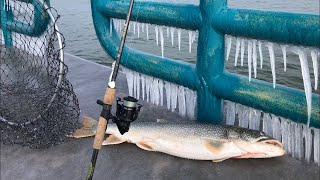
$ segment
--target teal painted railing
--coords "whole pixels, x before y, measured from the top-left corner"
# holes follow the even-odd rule
[[[225,71],[224,58],[224,34],[284,43],[320,48],[320,28],[319,15],[313,15],[278,12],[270,12],[254,10],[234,9],[228,8],[226,0],[200,0],[200,5],[183,5],[155,2],[135,2],[132,19],[139,22],[169,26],[199,31],[196,65],[160,57],[125,47],[121,64],[132,70],[187,87],[197,92],[197,117],[199,121],[218,123],[222,123],[222,98],[281,116],[302,123],[307,123],[307,106],[304,91],[279,85],[274,89],[271,83],[252,79],[250,83],[247,77]],[[129,5],[129,1],[109,0],[91,0],[92,12],[96,33],[102,46],[111,57],[115,59],[120,41],[118,36],[110,36],[110,22],[111,18],[125,19]],[[320,96],[312,93],[312,110],[310,122],[310,126],[320,128]],[[111,33],[116,34],[113,28]]]
[[[16,0],[21,2],[26,3],[32,4],[34,8],[33,13],[33,19],[31,23],[22,22],[17,20],[14,18],[12,10],[8,3],[11,0],[0,0],[0,9],[1,7],[0,16],[1,14],[0,21],[0,29],[2,30],[4,37],[6,47],[7,46],[11,46],[12,44],[12,32],[18,33],[34,37],[38,37],[45,32],[50,20],[49,16],[45,11],[44,7],[42,4],[43,2],[39,0]],[[49,0],[45,1],[49,6]],[[32,15],[27,15],[30,16]]]

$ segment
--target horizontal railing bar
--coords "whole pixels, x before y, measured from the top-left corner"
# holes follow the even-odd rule
[[[282,43],[304,46],[320,47],[320,26],[319,15],[306,14],[302,14],[282,12],[272,12],[255,10],[237,9],[223,8],[213,17],[212,24],[213,28],[225,34],[229,34],[235,36],[241,36],[255,39],[259,39],[272,41]]]
[[[166,81],[181,85],[189,88],[193,90],[196,90],[200,83],[199,79],[195,71],[195,65],[188,63],[180,61],[176,61],[166,58],[162,58],[158,56],[153,55],[142,52],[125,47],[122,54],[121,63],[124,66],[132,70],[151,76],[162,79]],[[101,44],[110,56],[115,59],[117,55],[117,49],[120,43],[120,40],[114,28],[112,30],[112,36],[110,36],[110,18],[105,18],[98,12],[93,9],[93,18],[97,36]]]
[[[140,22],[145,23],[150,23],[154,24],[174,27],[193,30],[197,30],[201,24],[201,14],[198,6],[185,4],[183,5],[179,4],[167,3],[151,2],[143,1],[145,2],[138,1],[140,2],[135,2],[132,13],[131,20]],[[126,18],[127,11],[129,6],[129,1],[107,0],[103,0],[99,2],[98,10],[105,16],[122,19]]]
[[[273,88],[272,83],[267,82],[253,79],[249,82],[247,77],[241,75],[225,72],[220,75],[210,84],[209,88],[210,92],[221,98],[248,106],[286,118],[290,119],[296,122],[303,123],[307,124],[307,106],[304,91],[292,88],[287,87],[282,85],[277,85],[275,89]],[[320,128],[320,96],[313,93],[312,98],[312,110],[310,122],[310,126]]]

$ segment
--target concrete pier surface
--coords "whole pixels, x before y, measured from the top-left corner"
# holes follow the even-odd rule
[[[314,164],[309,164],[303,161],[300,161],[286,155],[282,157],[267,159],[232,159],[217,163],[209,161],[201,161],[189,160],[176,157],[157,152],[151,152],[140,149],[133,144],[123,143],[124,144],[109,146],[104,146],[100,151],[94,175],[94,179],[98,180],[119,179],[127,180],[134,179],[181,179],[185,180],[190,179],[221,179],[225,180],[230,179],[291,179],[315,180],[320,178],[319,167]],[[89,167],[92,151],[93,138],[84,138],[82,139],[70,139],[69,142],[46,149],[31,149],[27,147],[22,147],[18,145],[5,145],[1,144],[0,151],[1,156],[0,167],[1,173],[0,180],[78,180],[85,179]],[[84,60],[66,53],[66,63],[69,67],[69,72],[67,76],[74,88],[74,90],[79,99],[81,111],[81,115],[86,115],[98,119],[102,107],[96,104],[96,99],[102,99],[111,70],[110,68]],[[141,101],[143,105],[142,109],[137,121],[156,121],[159,119],[183,123],[187,123],[191,120],[186,120],[168,110],[164,107],[160,107]],[[117,95],[120,97],[126,96],[128,91],[124,74],[120,73],[117,80]]]

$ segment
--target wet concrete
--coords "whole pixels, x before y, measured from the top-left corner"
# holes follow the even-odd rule
[[[104,146],[99,154],[94,176],[96,180],[111,179],[194,179],[277,179],[319,179],[320,174],[318,166],[294,159],[288,156],[269,159],[249,159],[235,160],[231,159],[218,163],[214,163],[210,161],[201,161],[189,160],[175,157],[161,153],[144,151],[132,144],[125,143],[120,145],[108,146]],[[83,139],[70,139],[69,142],[46,149],[32,149],[15,145],[1,145],[0,149],[1,157],[1,180],[73,180],[85,179],[91,158],[93,137]],[[70,55],[66,54],[66,62],[69,67],[69,73],[67,77],[73,85],[80,102],[81,113],[93,117],[97,119],[100,113],[101,107],[96,104],[96,99],[101,99],[104,94],[105,89],[110,72],[110,68],[95,64]],[[141,102],[144,106],[137,121],[155,121],[158,119],[164,119],[184,123],[191,122],[187,120],[181,118],[175,113],[168,111],[163,107],[157,107],[145,102]],[[121,97],[127,95],[127,88],[126,81],[123,74],[119,74],[117,81],[117,95]]]

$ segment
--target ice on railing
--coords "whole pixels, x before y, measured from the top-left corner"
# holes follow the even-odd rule
[[[163,59],[164,56],[164,42],[163,31],[162,27],[159,27],[160,33],[160,37],[161,51],[161,55]]]
[[[149,24],[145,23],[140,23],[135,21],[131,21],[128,29],[130,32],[131,30],[133,35],[137,36],[137,38],[139,38],[146,35],[146,39],[149,40],[149,25],[153,25],[151,26],[154,27],[155,35],[155,42],[158,47],[160,43],[161,49],[161,56],[164,57],[165,38],[166,38],[170,38],[171,44],[173,46],[177,45],[180,52],[181,48],[181,37],[183,33],[182,34],[182,29],[171,27],[156,25]],[[117,19],[111,18],[110,23],[110,31],[109,33],[111,37],[112,35],[112,29],[113,29],[120,34],[125,23],[125,21],[121,19]],[[192,47],[192,45],[196,39],[197,33],[197,31],[194,31],[184,30],[184,32],[187,32],[189,37],[188,38],[188,52],[191,53]],[[161,35],[163,38],[163,45],[161,45],[162,40]],[[164,34],[165,32],[161,32],[161,30],[166,32],[166,37],[165,36]],[[175,33],[177,33],[177,38],[175,34]],[[174,42],[177,41],[177,43]]]
[[[308,64],[306,50],[302,48],[297,47],[293,47],[291,51],[299,55],[300,62],[302,75],[303,79],[304,87],[306,96],[307,106],[308,122],[308,126],[310,122],[312,99],[312,93],[311,82],[310,77]]]
[[[286,152],[288,154],[298,159],[303,159],[309,162],[313,161],[320,166],[320,144],[319,129],[309,127],[304,124],[296,123],[287,119],[277,116],[273,114],[262,112],[258,110],[236,103],[230,101],[224,100],[225,119],[225,123],[229,125],[234,125],[247,128],[263,131],[268,135],[277,139],[281,141]]]
[[[320,52],[314,49],[312,49],[311,52],[311,56],[313,64],[314,76],[315,83],[314,88],[316,90],[317,90],[318,82],[318,74],[319,76],[318,71],[318,55]]]
[[[241,39],[240,42],[241,40],[241,66],[243,66],[244,59],[245,45],[245,39]]]
[[[287,56],[286,53],[287,55],[286,48],[289,46],[285,45],[280,45],[282,51],[284,63],[284,71],[286,71],[287,67]]]
[[[237,63],[240,49],[240,38],[236,38],[236,44],[235,59],[234,66],[237,66]]]
[[[226,60],[228,61],[229,60],[230,50],[231,52],[232,39],[231,38],[233,37],[229,36],[226,36],[226,40],[227,50]]]
[[[250,41],[248,41],[248,67],[249,81],[251,81],[251,77],[252,63],[252,42]]]
[[[260,60],[260,69],[264,68],[263,67],[263,60],[262,47],[262,42],[260,41],[258,41],[259,54]]]
[[[171,110],[172,112],[177,111],[181,116],[185,116],[191,119],[195,119],[195,109],[197,96],[196,92],[188,88],[178,85],[156,78],[149,76],[130,70],[126,68],[122,67],[123,72],[126,74],[127,80],[128,85],[129,95],[134,97],[138,99],[141,98],[156,105],[160,105],[161,106],[166,105],[168,110]]]
[[[269,41],[266,45],[267,49],[268,48],[270,60],[271,69],[272,73],[273,81],[273,88],[275,88],[276,83],[276,79],[275,64],[275,59],[274,48],[274,44],[270,42]]]
[[[253,66],[254,72],[254,76],[256,79],[257,75],[257,50],[256,46],[257,40],[253,40],[252,43],[253,48],[252,51],[253,54],[252,55]]]

